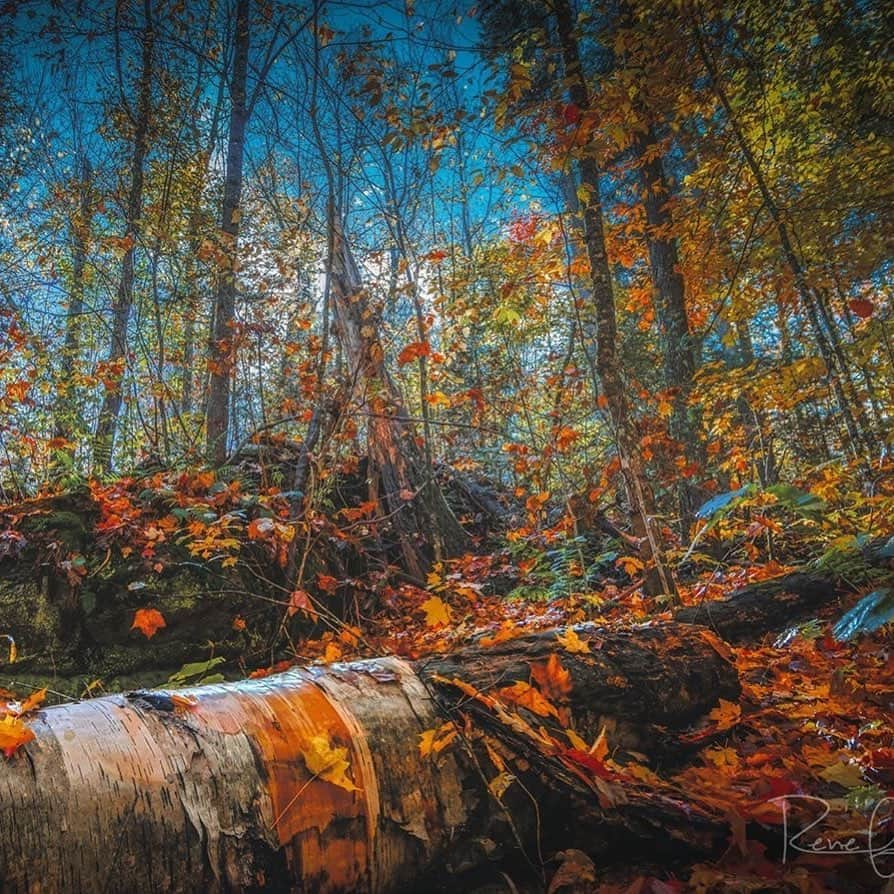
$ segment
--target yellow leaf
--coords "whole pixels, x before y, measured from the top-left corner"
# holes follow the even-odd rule
[[[437,728],[427,730],[420,734],[419,751],[421,757],[427,757],[431,755],[437,755],[451,744],[456,737],[457,732],[452,723],[446,723]]]
[[[854,788],[864,784],[861,771],[859,766],[853,763],[845,764],[840,762],[836,762],[819,773],[818,775],[830,782],[834,782],[846,788]]]
[[[302,752],[307,768],[314,776],[329,782],[349,792],[358,790],[352,781],[348,778],[347,773],[350,767],[347,748],[341,747],[334,747],[328,735],[323,733],[310,739],[307,747]]]
[[[556,642],[566,651],[570,653],[590,653],[590,648],[588,643],[580,638],[573,628],[567,628],[565,633],[557,635]]]
[[[708,716],[710,720],[714,721],[722,728],[726,728],[734,725],[739,722],[741,714],[741,707],[737,704],[720,698],[718,707],[711,711]]]
[[[488,788],[497,800],[500,801],[510,785],[514,782],[516,778],[513,774],[506,772],[501,772],[492,780],[488,784]]]
[[[447,625],[450,621],[450,608],[443,600],[436,596],[432,596],[421,605],[426,615],[426,624],[431,627]]]

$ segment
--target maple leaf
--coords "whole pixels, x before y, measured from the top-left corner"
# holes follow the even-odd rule
[[[47,688],[42,688],[31,693],[21,704],[17,713],[18,717],[24,715],[34,710],[38,707],[45,701],[47,693]]]
[[[334,747],[329,735],[324,732],[311,738],[302,752],[307,768],[314,776],[329,782],[349,792],[360,790],[346,774],[350,767],[347,747]]]
[[[420,606],[425,611],[426,619],[426,625],[430,627],[444,626],[450,623],[450,606],[437,596],[432,596]]]
[[[428,357],[431,353],[431,345],[426,341],[418,341],[407,345],[399,354],[397,360],[398,364],[402,366],[422,357]]]
[[[537,684],[540,690],[548,699],[559,701],[566,699],[572,689],[572,682],[570,674],[562,665],[556,654],[551,654],[547,662],[531,665],[531,677]]]
[[[566,651],[570,653],[590,653],[591,651],[589,644],[580,638],[574,629],[569,627],[565,632],[556,636],[556,642]]]
[[[733,726],[739,722],[741,715],[741,707],[737,704],[720,698],[718,707],[712,710],[708,715],[708,719],[716,722],[719,728],[725,729]]]
[[[541,717],[552,716],[558,718],[558,710],[536,689],[523,681],[518,681],[514,684],[497,690],[497,696],[504,700],[525,708]]]
[[[161,612],[155,609],[143,608],[136,610],[130,630],[136,629],[143,633],[147,639],[151,639],[155,635],[158,630],[167,626],[165,619]]]
[[[305,590],[297,589],[290,594],[289,605],[287,611],[289,617],[294,616],[299,610],[308,615],[311,619],[316,620],[318,615],[309,595]]]
[[[427,757],[433,754],[437,755],[452,743],[457,735],[457,731],[452,723],[448,722],[436,728],[426,730],[420,734],[419,751],[421,757]]]
[[[35,734],[18,717],[8,714],[0,719],[0,750],[10,759],[20,747],[35,739]]]

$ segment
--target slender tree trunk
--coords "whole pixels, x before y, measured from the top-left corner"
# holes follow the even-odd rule
[[[89,161],[84,157],[78,177],[78,204],[72,220],[72,263],[71,286],[66,317],[65,336],[60,367],[60,378],[54,410],[54,436],[70,440],[75,432],[81,428],[81,419],[76,397],[73,376],[80,349],[82,317],[84,310],[84,299],[86,264],[92,223],[91,198],[93,174]]]
[[[242,190],[245,134],[248,117],[246,85],[250,39],[250,0],[237,0],[236,11],[233,71],[230,87],[231,104],[220,234],[226,258],[219,271],[214,300],[209,386],[206,414],[206,448],[209,459],[220,465],[226,460],[229,434],[231,383],[234,362],[233,353],[233,323],[235,318],[236,280],[238,266],[239,206]]]
[[[456,519],[433,475],[427,468],[397,387],[386,369],[383,349],[380,341],[381,321],[365,292],[359,270],[338,222],[333,220],[335,227],[332,270],[332,297],[340,341],[344,349],[357,401],[366,418],[369,459],[369,473],[381,514],[389,519],[406,571],[422,580],[432,559],[434,544],[439,543],[444,555],[456,555],[468,546],[468,537]]]
[[[650,126],[646,135],[638,138],[635,147],[647,226],[646,234],[660,347],[664,363],[664,383],[672,394],[672,411],[669,423],[670,434],[679,445],[682,456],[704,468],[705,450],[698,433],[699,423],[696,412],[689,401],[698,364],[696,348],[690,331],[685,299],[685,287],[680,265],[677,240],[673,230],[673,220],[668,205],[670,190],[654,127]],[[681,478],[677,489],[681,532],[685,538],[694,519],[696,511],[704,495],[690,479]]]
[[[130,184],[125,212],[125,243],[120,276],[113,311],[111,343],[107,361],[106,390],[95,430],[93,465],[97,471],[107,472],[111,467],[115,434],[123,398],[122,387],[127,358],[128,342],[127,332],[133,303],[134,271],[137,239],[139,234],[142,205],[145,161],[148,149],[155,39],[151,0],[144,0],[144,13],[145,21],[142,39],[142,59],[138,90]]]
[[[653,593],[675,594],[673,578],[663,559],[660,544],[660,532],[656,523],[654,501],[646,481],[644,465],[621,371],[617,348],[617,322],[612,280],[605,245],[603,217],[599,189],[600,169],[593,157],[585,155],[578,160],[581,185],[587,196],[583,211],[585,240],[590,268],[596,327],[596,366],[617,450],[634,530],[641,540],[643,558],[650,565],[646,587]],[[554,6],[570,99],[584,114],[591,108],[590,92],[581,64],[570,0],[557,0]]]

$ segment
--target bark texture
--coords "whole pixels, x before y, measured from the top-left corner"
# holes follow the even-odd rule
[[[231,104],[227,148],[226,173],[222,205],[220,239],[228,260],[220,271],[215,294],[211,351],[212,360],[206,411],[206,447],[210,460],[222,465],[226,458],[230,420],[233,326],[235,317],[238,259],[239,213],[243,176],[245,134],[249,115],[247,100],[247,75],[250,39],[249,0],[238,0],[236,10],[233,70],[230,90]]]
[[[611,632],[588,626],[576,630],[591,652],[563,653],[553,631],[414,664],[393,657],[294,671],[267,679],[172,692],[139,692],[44,710],[31,725],[37,737],[0,774],[0,888],[4,891],[78,892],[339,891],[457,890],[456,874],[489,858],[482,841],[532,854],[557,834],[562,847],[579,840],[592,852],[615,847],[622,834],[641,848],[643,836],[709,847],[722,837],[723,823],[696,807],[622,786],[610,805],[557,755],[529,754],[518,724],[494,729],[488,742],[476,741],[466,721],[453,745],[436,756],[420,756],[420,734],[452,718],[473,718],[475,727],[488,724],[488,710],[455,683],[483,689],[528,679],[536,665],[557,654],[570,675],[569,720],[585,736],[607,724],[617,731],[617,748],[637,746],[652,755],[680,748],[681,733],[725,698],[738,696],[737,675],[697,629],[672,624]],[[487,761],[497,748],[525,785],[515,804],[513,788],[498,798],[486,784],[497,773]],[[337,785],[312,763],[321,741],[344,752],[346,785]]]

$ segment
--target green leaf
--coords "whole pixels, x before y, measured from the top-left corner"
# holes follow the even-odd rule
[[[826,508],[825,502],[814,494],[787,484],[778,484],[767,488],[766,492],[774,495],[781,504],[804,517],[812,520],[819,521],[824,513]]]

